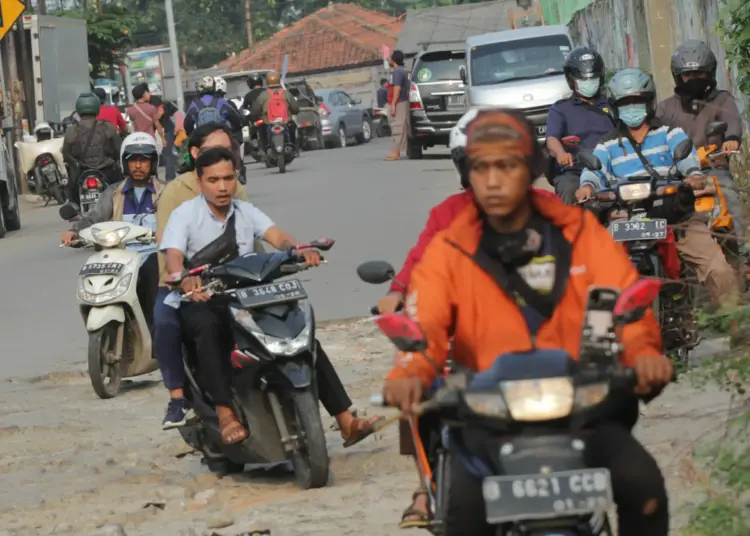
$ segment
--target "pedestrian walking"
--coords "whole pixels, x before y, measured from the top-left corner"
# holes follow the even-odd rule
[[[404,66],[404,56],[403,52],[399,50],[395,50],[391,56],[390,63],[394,70],[392,79],[393,93],[393,99],[391,103],[389,112],[391,124],[391,129],[393,140],[393,147],[390,154],[384,159],[387,161],[392,161],[401,159],[401,153],[407,151],[408,137],[410,129],[409,88],[409,81]]]

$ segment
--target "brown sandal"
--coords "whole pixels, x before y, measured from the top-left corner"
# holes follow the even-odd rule
[[[386,157],[385,156],[384,161],[396,161],[401,159],[400,155],[398,156],[392,155],[390,155]]]
[[[431,524],[431,519],[429,513],[416,509],[414,504],[419,496],[423,495],[427,496],[427,491],[423,489],[419,489],[412,494],[412,504],[404,510],[401,520],[398,527],[402,529],[415,528],[429,528]],[[414,519],[406,519],[408,518],[416,518]]]
[[[354,418],[351,424],[350,433],[344,439],[343,447],[346,448],[350,447],[360,442],[374,433],[377,429],[377,423],[384,420],[384,418],[380,416],[379,416],[368,419]]]
[[[243,441],[249,436],[248,432],[235,415],[231,415],[219,419],[219,425],[222,441],[226,444],[235,444]]]

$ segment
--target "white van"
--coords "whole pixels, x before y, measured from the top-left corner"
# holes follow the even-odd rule
[[[466,66],[461,72],[463,82],[466,86],[467,103],[470,108],[492,106],[511,108],[522,110],[529,120],[534,124],[537,138],[542,142],[546,137],[546,123],[549,109],[558,100],[569,97],[572,93],[566,82],[563,71],[564,59],[573,47],[566,26],[540,26],[485,34],[467,39]]]

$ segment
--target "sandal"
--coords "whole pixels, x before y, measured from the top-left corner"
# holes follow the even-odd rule
[[[352,421],[349,435],[344,438],[343,447],[346,448],[350,447],[360,442],[374,433],[377,429],[376,424],[385,419],[379,416],[367,419],[354,418]]]
[[[233,416],[227,416],[222,419],[219,419],[219,425],[222,441],[226,444],[235,444],[243,441],[249,436],[248,432],[236,416],[232,415]]]
[[[426,512],[416,509],[414,504],[419,496],[423,495],[427,496],[427,492],[423,489],[419,489],[412,494],[412,504],[404,510],[401,520],[398,527],[402,529],[415,528],[420,528],[424,529],[430,527],[431,523],[430,515]]]
[[[384,161],[393,161],[400,160],[400,156],[390,155],[386,157],[385,156]]]

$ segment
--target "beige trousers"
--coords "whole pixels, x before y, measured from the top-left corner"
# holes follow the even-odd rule
[[[410,130],[410,110],[408,101],[401,101],[396,104],[395,116],[391,117],[391,129],[393,140],[393,153],[405,153],[407,149],[408,137]]]

